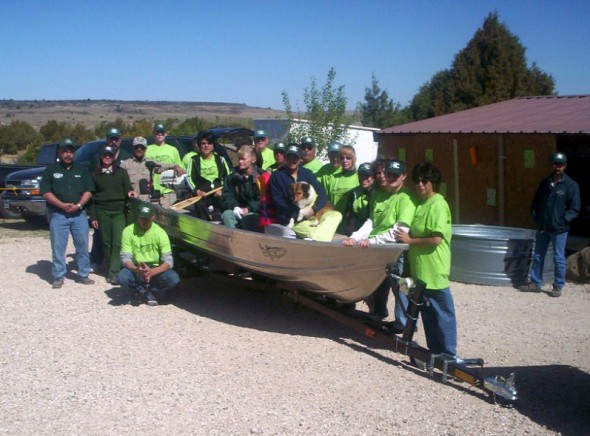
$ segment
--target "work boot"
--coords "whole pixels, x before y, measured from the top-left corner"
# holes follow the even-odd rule
[[[81,284],[86,285],[91,285],[95,283],[94,280],[91,279],[87,277],[78,277],[76,281]]]
[[[527,283],[529,284],[519,287],[519,290],[523,292],[533,292],[538,293],[542,291],[540,287],[536,284],[532,282]]]
[[[555,285],[553,285],[552,290],[547,294],[551,297],[560,297],[562,294],[562,289]]]
[[[148,291],[145,295],[146,300],[146,304],[150,306],[158,306],[159,304],[152,292],[150,292]]]
[[[61,288],[64,284],[64,279],[56,279],[52,284],[52,289],[57,289]]]

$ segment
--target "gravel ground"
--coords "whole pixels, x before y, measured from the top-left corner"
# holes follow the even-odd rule
[[[216,283],[201,276],[184,280],[178,296],[171,304],[156,307],[126,304],[119,287],[114,288],[96,275],[96,285],[82,286],[69,279],[61,290],[50,289],[50,246],[45,229],[32,229],[19,222],[0,223],[1,288],[0,313],[0,433],[17,435],[46,434],[124,435],[129,434],[432,434],[515,434],[588,434],[590,427],[590,291],[589,286],[568,284],[562,298],[553,299],[544,294],[524,294],[510,288],[451,283],[459,319],[459,353],[465,357],[483,357],[488,375],[516,373],[520,398],[512,409],[493,404],[479,391],[458,383],[443,384],[409,365],[407,357],[392,352],[315,312],[297,308],[279,293],[250,291]],[[421,328],[416,337],[423,344]]]

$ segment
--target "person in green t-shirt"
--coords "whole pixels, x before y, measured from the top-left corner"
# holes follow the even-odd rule
[[[333,173],[331,177],[324,179],[328,186],[326,190],[329,201],[333,204],[334,210],[338,211],[345,217],[339,226],[337,232],[347,236],[351,234],[351,224],[349,220],[350,216],[347,210],[353,189],[359,186],[359,182],[356,169],[356,153],[354,149],[351,145],[342,145],[337,156],[341,163],[340,169]]]
[[[262,158],[262,164],[261,169],[266,170],[274,164],[275,164],[275,159],[274,155],[273,150],[268,147],[269,141],[268,137],[268,133],[264,130],[256,130],[254,133],[254,140],[255,146]]]
[[[402,242],[410,245],[409,255],[411,274],[414,281],[423,281],[426,285],[425,296],[430,304],[420,306],[427,344],[431,352],[435,354],[444,353],[456,357],[457,339],[457,332],[455,306],[449,285],[449,278],[451,262],[451,246],[452,229],[450,208],[443,196],[437,193],[442,177],[439,169],[432,162],[425,162],[415,166],[412,172],[412,178],[415,184],[419,200],[409,233],[399,230],[394,230],[394,236]]]
[[[213,215],[219,215],[220,220],[221,207],[220,200],[222,194],[221,189],[227,175],[231,173],[230,167],[224,157],[214,152],[216,145],[217,139],[212,132],[206,132],[199,137],[199,154],[193,157],[187,171],[187,181],[192,192],[196,195],[204,198],[195,204],[194,211],[197,217],[206,220],[210,220]],[[216,189],[217,191],[211,192]]]
[[[181,158],[177,148],[164,142],[167,134],[165,126],[159,123],[154,126],[154,136],[155,134],[154,144],[149,145],[145,154],[146,160],[153,160],[165,164],[174,164],[177,176],[185,173]],[[170,207],[177,199],[174,190],[160,186],[160,174],[154,174],[153,179],[154,189],[161,192],[160,204],[164,207]]]
[[[134,294],[139,294],[144,297],[147,304],[151,306],[156,306],[165,298],[167,293],[181,282],[178,275],[173,269],[173,259],[170,241],[164,229],[154,222],[156,215],[156,209],[153,204],[142,202],[136,214],[137,222],[126,227],[123,232],[120,258],[124,268],[118,273],[118,280],[122,287]]]
[[[315,174],[317,174],[324,164],[316,158],[317,149],[314,138],[307,136],[301,139],[299,146],[301,150],[302,158],[302,166],[307,169],[311,171]]]
[[[328,148],[328,156],[329,162],[323,165],[317,173],[316,176],[328,194],[330,182],[334,176],[337,172],[341,171],[341,166],[340,151],[342,144],[336,142],[329,145]]]
[[[410,196],[404,186],[406,175],[405,163],[399,160],[382,160],[376,162],[375,167],[377,186],[370,199],[370,216],[360,229],[353,233],[349,239],[343,241],[344,245],[351,246],[356,243],[363,248],[376,244],[394,243],[399,242],[392,232],[400,226],[408,228],[413,219],[416,207],[414,199]],[[372,314],[380,318],[385,318],[389,315],[387,307],[387,303],[391,287],[389,279],[386,279],[369,298]],[[398,333],[404,330],[407,319],[405,312],[408,302],[404,293],[394,292],[396,296],[395,315],[396,319],[390,329]],[[403,274],[404,259],[402,254],[394,267],[395,273],[400,276]]]

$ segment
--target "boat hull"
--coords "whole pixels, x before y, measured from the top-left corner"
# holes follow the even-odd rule
[[[272,279],[297,289],[317,293],[344,302],[354,302],[364,299],[373,292],[386,277],[386,266],[397,261],[400,255],[409,247],[405,244],[385,244],[362,249],[357,246],[344,248],[339,241],[330,243],[283,238],[259,233],[230,228],[168,209],[158,207],[158,216],[156,220],[167,232],[172,239],[178,240],[189,246],[236,266]]]

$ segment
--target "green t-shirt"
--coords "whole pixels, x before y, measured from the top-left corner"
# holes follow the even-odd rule
[[[200,176],[209,181],[214,182],[219,176],[219,170],[215,158],[213,154],[211,154],[209,159],[204,159],[200,156]]]
[[[134,263],[144,263],[151,267],[160,265],[164,254],[171,253],[171,245],[167,234],[157,223],[153,222],[148,230],[144,232],[138,224],[132,224],[126,227],[123,232],[122,237],[121,253],[131,254],[133,258]]]
[[[197,155],[199,153],[192,151],[190,151],[185,154],[182,159],[182,167],[187,171],[190,164],[191,164],[191,160],[193,156]]]
[[[341,167],[336,167],[336,168],[329,163],[323,165],[316,174],[317,179],[328,193],[330,182],[335,173],[341,171]]]
[[[340,170],[335,172],[329,180],[329,186],[327,190],[328,200],[334,205],[334,209],[344,214],[348,205],[351,192],[354,188],[359,186],[358,176],[356,170],[343,172],[345,171]]]
[[[261,153],[263,161],[262,170],[266,170],[276,162],[274,156],[274,151],[268,147],[266,147]]]
[[[379,189],[375,190],[371,197],[370,204],[371,209],[370,214],[373,224],[373,229],[369,235],[372,236],[383,234],[393,227],[397,223],[405,223],[409,225],[413,220],[416,207],[415,203],[405,188],[403,188],[395,194]]]
[[[157,144],[152,144],[147,147],[145,155],[146,160],[153,160],[165,164],[173,164],[178,166],[182,166],[182,162],[178,151],[175,147],[168,144],[156,145]],[[160,185],[160,175],[155,173],[153,177],[154,183],[154,189],[158,190],[162,193],[170,193],[174,191],[171,189],[165,188]]]
[[[307,163],[303,165],[303,167],[311,171],[315,174],[317,174],[322,167],[323,165],[318,159],[314,158],[314,159]]]
[[[361,190],[360,185],[357,189],[358,194],[356,198],[352,204],[352,210],[354,214],[360,222],[365,222],[369,217],[369,201],[370,191]]]
[[[442,241],[438,246],[430,245],[410,245],[409,254],[411,273],[413,280],[420,279],[426,283],[427,289],[438,290],[448,288],[451,260],[451,253],[450,246],[452,233],[451,214],[448,204],[442,195],[435,194],[424,202],[418,204],[410,229],[412,237],[431,237],[434,233],[442,235]]]

